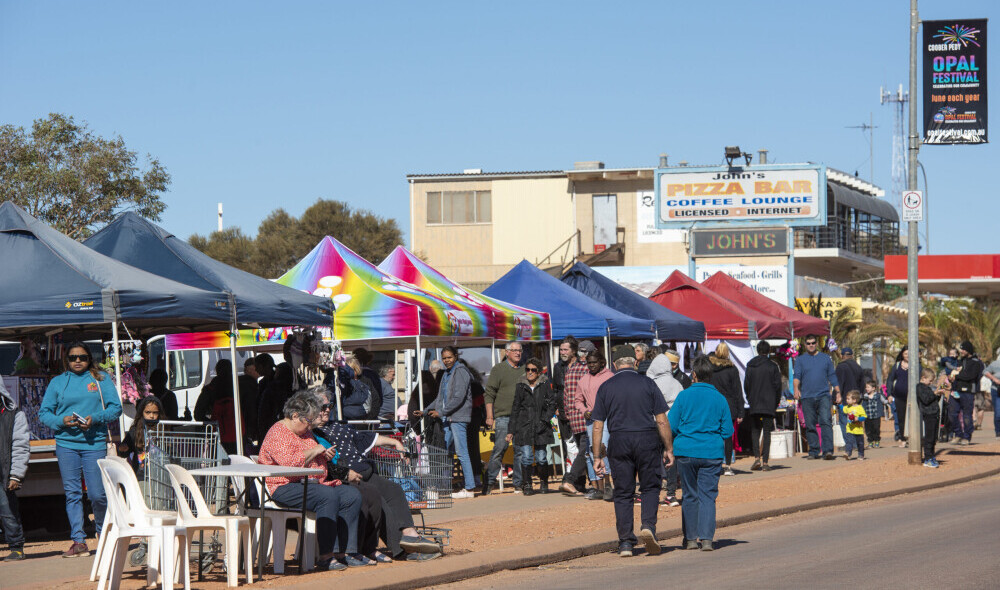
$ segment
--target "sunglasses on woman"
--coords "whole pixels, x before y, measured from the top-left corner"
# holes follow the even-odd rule
[[[529,367],[525,369],[526,373],[538,373],[540,369]]]
[[[90,356],[85,354],[83,355],[67,355],[67,359],[71,362],[86,362],[90,360]]]

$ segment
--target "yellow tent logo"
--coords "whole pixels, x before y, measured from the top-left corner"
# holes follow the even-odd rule
[[[69,309],[72,307],[72,303],[70,302],[66,302],[65,306],[68,310]]]

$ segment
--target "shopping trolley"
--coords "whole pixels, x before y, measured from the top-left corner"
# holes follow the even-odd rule
[[[152,430],[146,429],[145,491],[147,504],[152,510],[177,511],[176,498],[166,466],[173,463],[189,470],[220,465],[228,461],[228,456],[222,448],[217,427],[214,423],[170,421],[159,421]],[[203,534],[192,545],[192,554],[197,544],[197,559],[200,574],[208,573],[222,558],[223,545],[219,533],[215,532],[206,540]],[[200,489],[208,505],[217,512],[227,508],[228,492],[227,477],[207,477],[202,479]],[[130,557],[130,564],[139,565],[145,560],[145,546],[140,546]]]
[[[401,441],[404,447],[403,453],[394,448],[376,447],[369,452],[369,458],[377,474],[400,485],[408,501],[411,513],[419,517],[420,524],[415,527],[420,535],[435,541],[442,547],[449,544],[451,530],[427,525],[424,519],[423,510],[448,508],[452,506],[453,466],[452,456],[444,449],[421,443],[411,430],[404,435],[398,433],[385,435]]]

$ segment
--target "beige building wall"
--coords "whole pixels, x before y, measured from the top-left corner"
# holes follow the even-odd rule
[[[534,263],[548,255],[576,232],[572,194],[568,192],[568,184],[565,178],[523,179],[499,180],[493,182],[493,223],[492,260],[495,265],[515,265],[524,259]]]
[[[533,263],[547,255],[576,231],[572,196],[567,190],[566,177],[550,178],[476,179],[465,180],[415,181],[412,187],[412,217],[411,248],[431,265],[454,280],[473,288],[492,283],[525,258]],[[427,224],[427,193],[441,191],[471,191],[491,191],[491,222],[463,224]]]

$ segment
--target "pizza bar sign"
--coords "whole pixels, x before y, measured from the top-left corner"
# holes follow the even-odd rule
[[[820,172],[814,169],[757,170],[750,168],[702,172],[662,172],[658,178],[660,224],[708,221],[808,220],[818,222],[821,214],[820,191]]]

